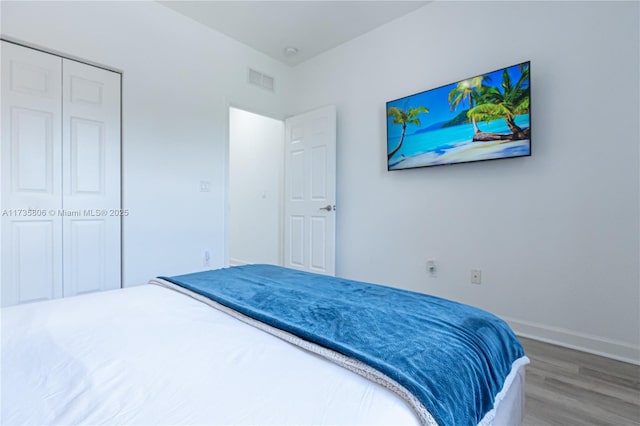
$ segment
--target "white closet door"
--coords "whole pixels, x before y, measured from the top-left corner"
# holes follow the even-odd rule
[[[121,284],[121,250],[120,179],[120,74],[83,64],[75,61],[63,59],[63,206],[67,214],[63,219],[63,246],[64,258],[63,269],[65,297],[84,293],[119,288]]]
[[[57,212],[62,208],[61,181],[61,58],[48,54],[2,41],[2,47],[1,156],[1,268],[1,306],[62,297],[62,221]]]

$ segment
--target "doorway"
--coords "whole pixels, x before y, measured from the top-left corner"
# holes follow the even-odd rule
[[[282,265],[283,252],[282,233],[284,172],[284,125],[283,121],[230,106],[229,111],[229,152],[228,239],[228,257],[230,266],[259,263]]]

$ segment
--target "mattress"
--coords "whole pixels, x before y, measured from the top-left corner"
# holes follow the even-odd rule
[[[2,309],[0,424],[323,424],[418,425],[418,421],[412,409],[394,393],[319,356],[279,339],[187,295],[154,284],[6,308]],[[522,423],[524,367],[520,366],[504,388],[493,425],[514,425]]]

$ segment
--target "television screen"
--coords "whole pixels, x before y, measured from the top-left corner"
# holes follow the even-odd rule
[[[394,170],[525,156],[531,156],[530,96],[530,61],[449,84],[444,86],[391,101],[386,103],[387,121],[387,142],[388,170]]]

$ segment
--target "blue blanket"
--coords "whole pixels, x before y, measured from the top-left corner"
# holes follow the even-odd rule
[[[249,265],[171,277],[164,279],[205,296],[245,315],[366,363],[404,386],[424,405],[439,425],[477,425],[494,406],[494,400],[516,360],[525,355],[522,347],[506,323],[491,314],[476,308],[444,299],[394,288],[313,274],[267,265]]]

